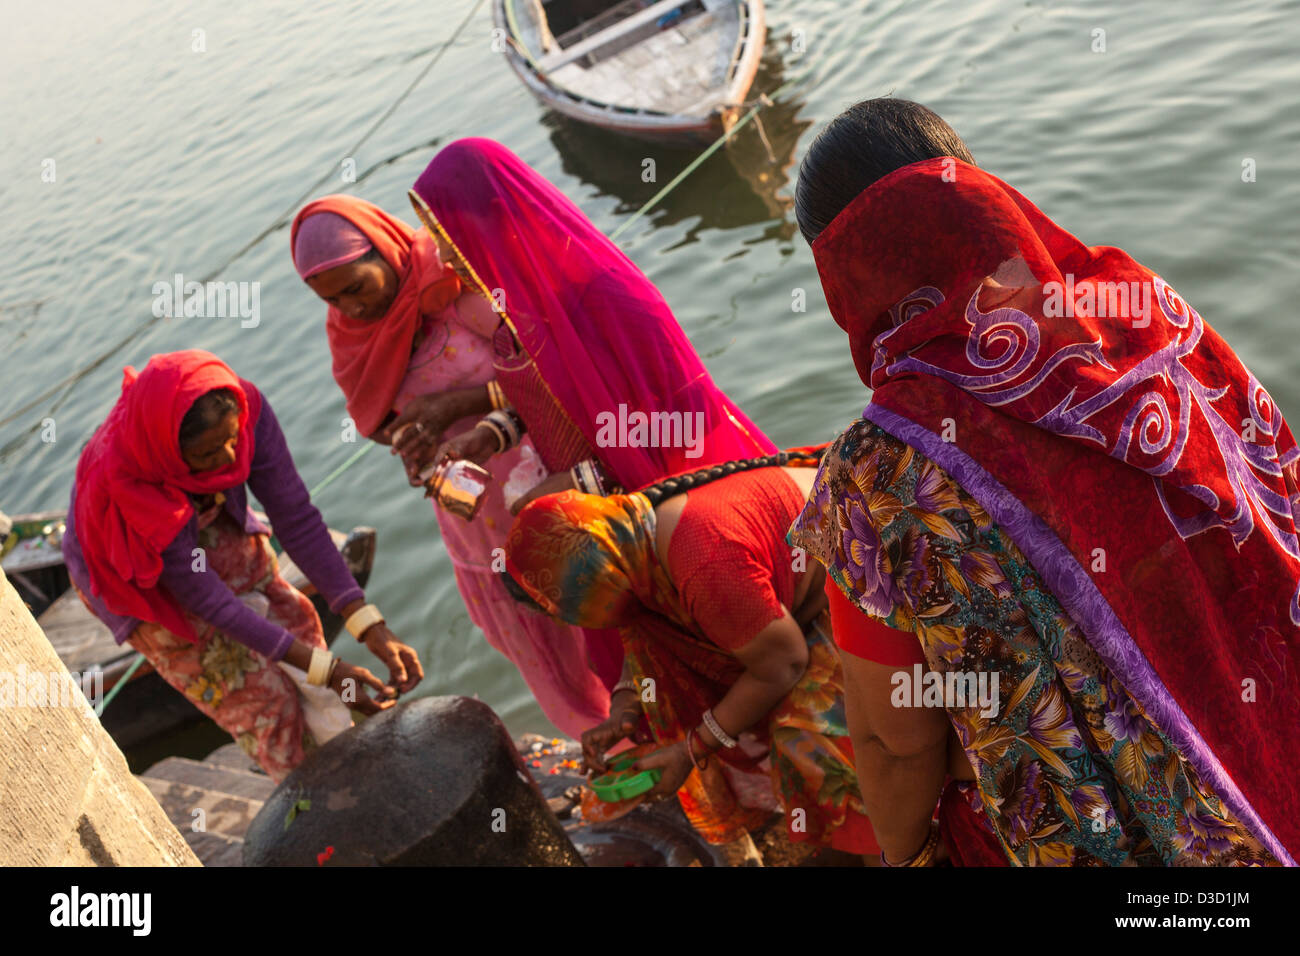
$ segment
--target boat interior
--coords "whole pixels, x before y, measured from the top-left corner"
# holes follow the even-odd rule
[[[687,115],[706,114],[724,103],[731,77],[747,36],[746,4],[725,0],[504,0],[512,12],[515,37],[537,70],[553,85],[580,98],[624,108]]]

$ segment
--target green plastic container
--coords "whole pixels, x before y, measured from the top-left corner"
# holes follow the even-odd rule
[[[652,789],[659,782],[663,772],[657,768],[634,773],[630,768],[644,755],[628,754],[618,757],[610,763],[610,772],[592,780],[590,784],[591,788],[598,798],[605,802],[618,802],[638,796]]]

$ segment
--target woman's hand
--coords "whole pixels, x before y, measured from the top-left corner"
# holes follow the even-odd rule
[[[390,676],[390,685],[396,688],[399,694],[410,692],[420,681],[424,675],[417,653],[413,648],[400,642],[382,621],[371,626],[364,632],[363,640],[367,648],[388,668]]]
[[[559,473],[551,475],[517,499],[511,507],[511,513],[516,515],[529,503],[537,498],[575,488],[570,472],[564,471]]]
[[[685,741],[681,741],[668,747],[656,751],[643,757],[633,765],[633,770],[642,771],[658,768],[662,770],[662,776],[654,788],[647,792],[647,797],[665,799],[676,793],[685,782],[694,767]]]
[[[396,692],[367,669],[339,659],[328,684],[340,697],[346,706],[365,715],[370,716],[395,705],[395,700],[377,700],[370,697],[364,689],[368,686],[378,691],[385,697],[392,697]]]
[[[604,755],[622,740],[633,738],[642,714],[639,698],[634,691],[620,690],[611,700],[610,716],[601,724],[583,733],[581,739],[584,761],[584,770],[589,773],[603,774],[608,770]]]
[[[446,429],[461,419],[477,413],[485,413],[492,408],[485,385],[418,396],[411,400],[397,417],[372,437],[379,442],[391,444],[391,453],[401,455],[410,483],[417,486],[419,471],[435,458],[432,453],[441,442]]]
[[[479,465],[484,465],[497,451],[500,445],[496,436],[490,429],[476,427],[442,444],[428,461],[433,462],[440,462],[446,458],[470,460]]]

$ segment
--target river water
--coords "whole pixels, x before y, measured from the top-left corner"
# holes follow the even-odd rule
[[[330,377],[322,304],[295,278],[282,225],[232,260],[319,176],[335,171],[318,192],[351,191],[406,216],[406,191],[440,144],[468,134],[498,138],[567,192],[602,230],[614,231],[690,157],[564,123],[535,104],[493,47],[487,3],[427,77],[354,157],[358,182],[343,182],[339,163],[375,119],[394,102],[473,6],[473,0],[193,2],[58,0],[35,4],[7,0],[0,40],[0,209],[0,507],[10,513],[64,506],[79,449],[116,398],[123,364],[142,365],[152,353],[194,346],[214,351],[267,392],[308,485],[318,482],[358,447],[341,442],[342,396]],[[717,380],[780,445],[827,440],[854,418],[868,398],[822,299],[810,251],[794,229],[788,194],[794,166],[819,126],[858,98],[894,93],[937,109],[964,136],[980,164],[1007,180],[1090,245],[1119,245],[1164,276],[1227,338],[1294,422],[1299,422],[1300,174],[1300,4],[1261,0],[1065,4],[1000,0],[768,0],[769,41],[759,91],[802,76],[789,94],[621,238],[626,251],[661,289]],[[407,487],[397,462],[376,448],[324,490],[317,501],[333,527],[369,524],[379,529],[380,551],[369,591],[399,635],[419,648],[428,675],[420,693],[474,693],[497,709],[514,731],[550,729],[519,677],[467,620],[429,506]],[[260,323],[251,328],[237,318],[152,320],[153,286],[175,276],[260,283]],[[28,411],[18,411],[135,332],[126,346]],[[641,181],[646,158],[656,159],[658,184]],[[799,289],[807,296],[806,312],[791,311]],[[1243,182],[1244,161],[1253,160],[1255,182]]]

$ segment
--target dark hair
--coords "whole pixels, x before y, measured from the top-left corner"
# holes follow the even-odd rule
[[[942,118],[924,106],[908,100],[884,97],[860,101],[832,120],[815,139],[801,163],[795,194],[795,211],[800,230],[809,244],[861,193],[884,176],[904,166],[927,159],[950,156],[974,165],[974,158],[960,136]]]
[[[748,459],[728,461],[693,472],[664,479],[640,490],[655,507],[667,498],[702,486],[735,473],[767,467],[780,467],[796,461],[812,463],[820,461],[826,449],[822,447],[810,451],[800,450],[783,451],[775,454]],[[522,605],[547,613],[508,572],[503,581],[508,593]]]
[[[760,468],[784,466],[796,460],[819,461],[826,449],[822,448],[809,452],[783,451],[775,454],[748,459],[726,461],[694,472],[666,478],[639,491],[656,507],[666,499],[736,473]]]
[[[182,419],[179,431],[179,441],[182,448],[187,447],[206,431],[216,426],[229,414],[238,414],[240,407],[237,397],[233,391],[227,388],[212,390],[200,396],[192,405]]]
[[[518,603],[532,610],[545,614],[548,612],[524,589],[522,585],[513,578],[508,571],[503,575],[502,582],[508,594]]]

